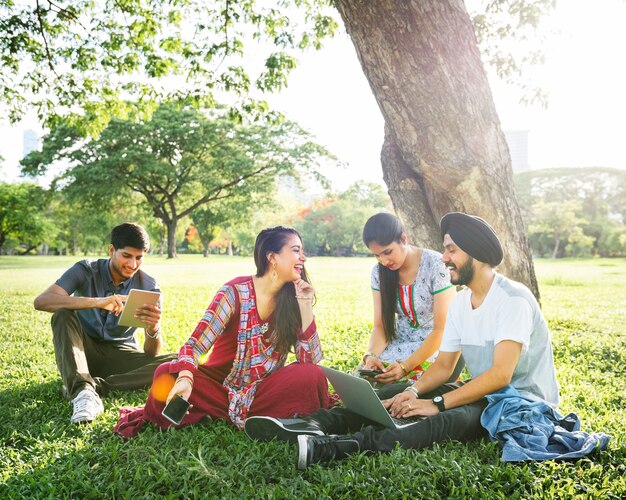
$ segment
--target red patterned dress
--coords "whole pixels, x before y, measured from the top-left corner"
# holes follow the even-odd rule
[[[273,343],[274,327],[271,316],[266,322],[260,319],[257,312],[255,293],[252,276],[235,278],[220,288],[190,338],[180,350],[178,360],[161,365],[154,374],[154,381],[188,369],[194,373],[194,385],[189,401],[192,407],[179,426],[191,425],[206,417],[227,419],[241,429],[247,416],[264,415],[283,418],[309,414],[320,408],[328,408],[330,404],[327,381],[321,369],[315,364],[322,360],[322,351],[314,320],[304,332],[298,331],[295,349],[296,362],[284,367],[287,355],[277,352]],[[164,429],[173,425],[161,415],[165,403],[154,398],[156,392],[152,389],[144,408],[121,409],[121,418],[113,431],[127,438],[138,433],[146,420]]]

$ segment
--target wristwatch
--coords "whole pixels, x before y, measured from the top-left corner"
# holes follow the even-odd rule
[[[446,409],[443,396],[437,396],[432,399],[432,403],[436,406],[440,412],[442,412],[446,410]]]

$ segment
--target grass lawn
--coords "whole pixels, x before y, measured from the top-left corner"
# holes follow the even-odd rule
[[[355,455],[351,459],[298,472],[295,467],[295,447],[282,443],[255,443],[223,422],[164,432],[150,426],[136,438],[125,443],[111,432],[121,406],[136,406],[145,402],[147,391],[113,394],[104,399],[105,414],[90,425],[77,426],[70,423],[71,406],[61,398],[61,382],[55,366],[48,313],[33,311],[33,297],[49,285],[77,259],[70,257],[4,257],[0,258],[0,498],[64,497],[93,498],[207,497],[244,498],[403,498],[492,497],[623,498],[626,494],[626,344],[625,340],[626,294],[626,260],[594,260],[536,261],[544,311],[552,331],[556,366],[562,394],[561,413],[575,411],[581,419],[583,430],[608,432],[612,437],[608,451],[578,461],[513,464],[500,462],[500,447],[489,442],[447,443],[422,451],[396,449],[390,454],[373,456]],[[369,276],[373,258],[311,258],[307,264],[319,297],[315,309],[327,363],[347,370],[355,365],[366,347],[372,316]],[[164,294],[166,351],[175,351],[186,340],[219,285],[233,277],[253,272],[252,260],[243,258],[184,256],[174,262],[149,256],[144,268],[160,281]]]

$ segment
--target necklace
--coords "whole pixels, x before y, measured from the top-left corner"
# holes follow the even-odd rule
[[[268,331],[269,327],[269,322],[266,322],[260,326],[260,330],[262,334],[264,334]]]

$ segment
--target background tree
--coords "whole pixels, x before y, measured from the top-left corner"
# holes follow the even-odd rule
[[[287,226],[294,226],[305,206],[313,202],[307,186],[300,186],[294,179],[284,175],[276,180],[276,189],[270,193],[262,193],[254,194],[244,208],[249,208],[250,212],[243,215],[239,214],[235,217],[230,216],[217,237],[220,241],[221,245],[226,247],[234,245],[238,254],[245,255],[252,255],[256,236],[264,228],[280,225]],[[304,236],[305,252],[309,251],[309,243]]]
[[[60,191],[55,193],[49,208],[50,212],[50,219],[53,220],[58,229],[53,239],[45,242],[47,246],[53,249],[56,253],[75,255],[90,255],[107,253],[110,241],[110,232],[113,227],[122,222],[129,221],[135,221],[150,229],[146,224],[153,218],[142,203],[140,195],[133,193],[126,202],[118,203],[101,200],[85,200],[78,197],[69,197],[67,191]]]
[[[362,230],[366,220],[376,212],[390,208],[389,198],[380,186],[372,183],[359,182],[354,184],[342,193],[326,197],[316,203],[309,209],[303,211],[301,219],[294,221],[295,226],[300,230],[307,247],[309,253],[316,255],[350,255],[368,252],[362,242]]]
[[[22,163],[24,172],[33,175],[41,174],[51,164],[60,159],[67,159],[72,164],[56,182],[64,186],[70,198],[90,201],[102,209],[106,204],[127,202],[131,193],[139,193],[150,207],[155,217],[162,220],[167,229],[168,258],[176,257],[176,230],[181,219],[206,204],[234,197],[247,198],[254,192],[266,192],[272,189],[277,175],[289,174],[297,177],[305,172],[312,172],[319,162],[332,157],[325,149],[311,141],[309,135],[294,123],[285,121],[273,126],[237,125],[223,113],[214,110],[207,115],[193,108],[162,104],[149,121],[112,120],[97,139],[82,141],[74,127],[61,126],[45,137],[42,152],[32,152]]]
[[[22,245],[21,253],[28,253],[45,240],[53,238],[56,231],[55,226],[48,216],[47,207],[51,195],[38,185],[30,183],[20,183],[14,184],[0,183],[0,250],[12,252],[15,248],[4,248],[8,241],[12,241],[16,245]]]
[[[566,202],[547,202],[543,201],[533,205],[533,217],[528,229],[530,239],[535,243],[534,247],[539,250],[539,254],[543,256],[548,254],[552,259],[562,255],[563,247],[571,241],[585,241],[580,225],[587,222],[580,218],[581,204],[579,200],[571,200]],[[587,241],[589,248],[591,245],[591,237]]]
[[[47,1],[19,2],[0,0],[0,98],[13,122],[18,120],[28,107],[33,107],[48,126],[53,126],[78,105],[84,112],[75,116],[87,132],[96,133],[107,124],[111,116],[124,117],[131,111],[152,109],[152,102],[184,99],[202,106],[214,104],[214,93],[232,95],[234,114],[260,115],[268,111],[266,102],[255,97],[254,92],[279,90],[285,86],[287,77],[296,65],[295,52],[311,47],[319,48],[321,39],[335,31],[338,24],[329,13],[327,0],[262,2],[233,0],[227,2],[142,0],[116,0],[57,2]],[[256,53],[254,64],[245,65],[242,56],[250,46]],[[286,13],[286,8],[294,4],[307,8]]]
[[[207,207],[198,209],[191,213],[191,219],[201,241],[203,248],[203,256],[208,257],[210,250],[209,246],[216,236],[221,226],[227,223],[232,214],[223,209],[215,210]]]
[[[620,247],[619,242],[626,218],[626,172],[618,169],[589,167],[587,168],[559,168],[527,171],[518,173],[514,176],[515,186],[524,219],[529,229],[529,237],[533,252],[539,255],[550,255],[554,257],[584,255],[590,253],[602,256],[626,255],[626,247]]]

